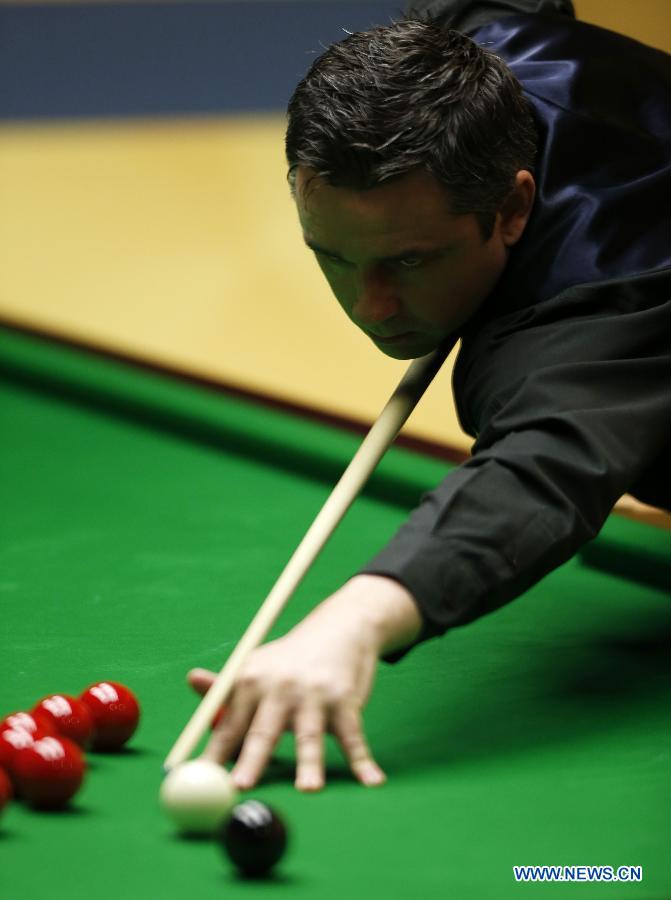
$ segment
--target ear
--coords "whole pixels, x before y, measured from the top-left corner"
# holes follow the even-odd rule
[[[535,194],[535,181],[532,174],[526,170],[519,170],[516,176],[515,185],[505,200],[497,215],[500,234],[504,244],[509,247],[514,245],[521,237],[531,213]]]

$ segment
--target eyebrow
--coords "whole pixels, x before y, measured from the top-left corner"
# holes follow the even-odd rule
[[[414,257],[426,257],[438,255],[446,251],[449,247],[440,247],[427,250],[423,250],[414,248],[410,248],[394,256],[382,257],[376,261],[383,263],[391,263]],[[316,252],[339,259],[344,261],[340,254],[322,247],[304,236],[304,241],[307,247]]]

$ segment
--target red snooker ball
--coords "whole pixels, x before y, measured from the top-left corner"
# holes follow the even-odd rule
[[[0,731],[6,728],[16,729],[25,731],[30,734],[33,738],[49,735],[57,735],[57,730],[51,717],[38,710],[34,710],[31,713],[22,711],[10,714],[0,722]]]
[[[0,811],[4,808],[11,799],[13,795],[12,785],[8,774],[0,767]]]
[[[46,697],[37,704],[33,710],[33,714],[41,719],[45,718],[52,724],[58,735],[68,738],[84,749],[89,743],[93,734],[93,720],[88,708],[81,700],[67,695],[56,694]]]
[[[90,711],[93,720],[94,728],[92,748],[98,750],[118,750],[123,746],[136,730],[140,715],[140,707],[134,694],[124,685],[112,681],[95,683],[81,694],[80,698]]]
[[[21,729],[5,727],[0,732],[0,766],[13,777],[14,764],[17,753],[33,744],[36,739],[30,733]],[[39,737],[46,736],[39,733]]]
[[[35,808],[48,809],[62,807],[74,796],[82,783],[85,771],[85,760],[80,748],[72,741],[64,737],[60,738],[49,736],[35,741],[30,745],[15,754],[13,769],[13,777],[17,788],[17,792],[26,803]]]

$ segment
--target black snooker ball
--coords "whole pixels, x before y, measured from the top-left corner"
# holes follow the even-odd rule
[[[266,875],[281,858],[285,850],[287,842],[287,830],[282,820],[275,811],[265,804],[255,800],[249,800],[235,806],[221,830],[221,842],[229,858],[244,876],[258,877]]]

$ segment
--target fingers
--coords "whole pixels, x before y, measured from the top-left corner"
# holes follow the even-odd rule
[[[241,791],[250,788],[256,784],[267,765],[274,749],[285,728],[289,712],[288,701],[277,694],[269,694],[259,703],[259,691],[253,680],[247,683],[238,684],[224,716],[218,716],[216,726],[202,753],[203,757],[223,764],[237,754],[237,762],[231,773],[235,784]],[[188,674],[188,681],[192,688],[201,695],[206,694],[216,677],[215,673],[202,669],[193,669]]]
[[[187,680],[189,684],[196,692],[202,696],[209,690],[216,677],[215,673],[201,668],[197,668],[190,670],[187,676]]]
[[[374,760],[364,736],[360,711],[353,703],[346,703],[339,706],[334,712],[332,719],[332,730],[339,742],[352,771],[356,778],[363,784],[367,786],[377,786],[383,784],[386,780],[386,776]]]
[[[240,746],[243,737],[253,719],[256,706],[254,698],[241,696],[236,697],[236,702],[227,708],[226,715],[221,718],[212,733],[203,751],[202,755],[206,758],[223,764],[235,756]]]
[[[199,695],[204,696],[209,690],[216,678],[216,673],[201,668],[197,668],[190,671],[187,676],[187,680],[189,684]],[[221,706],[211,722],[211,728],[214,730],[219,724],[222,718],[227,712],[227,706]]]
[[[295,714],[294,721],[295,742],[297,763],[295,785],[297,789],[308,792],[317,791],[323,788],[325,782],[323,750],[326,719],[323,707],[318,701],[312,700],[304,704]]]
[[[231,773],[235,784],[241,790],[249,789],[259,781],[284,731],[295,731],[296,763],[295,787],[299,790],[307,792],[322,790],[325,783],[324,754],[324,735],[328,731],[334,734],[355,777],[362,785],[375,786],[386,782],[386,776],[373,758],[363,731],[362,708],[367,691],[359,690],[355,696],[350,687],[336,699],[331,688],[315,690],[313,673],[311,686],[305,678],[303,685],[284,681],[269,684],[257,671],[240,679],[228,701],[226,712],[214,729],[202,756],[224,764],[237,755],[237,761]],[[215,673],[202,669],[193,669],[188,676],[189,685],[200,695],[206,694],[216,677]],[[365,688],[372,680],[371,672],[362,680]]]
[[[270,694],[260,704],[248,727],[236,764],[231,773],[235,784],[242,791],[254,786],[262,775],[285,728],[289,713],[288,701],[277,694]],[[235,706],[224,722],[232,717]],[[221,729],[225,729],[223,722]]]

